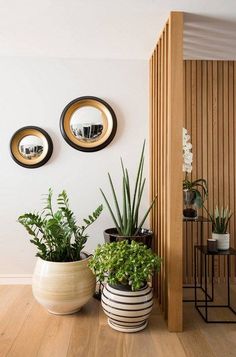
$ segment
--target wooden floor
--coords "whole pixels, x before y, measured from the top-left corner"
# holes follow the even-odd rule
[[[13,357],[32,357],[36,356],[45,357],[62,357],[66,356],[87,357],[180,357],[188,356],[205,357],[221,357],[236,356],[236,325],[228,325],[206,324],[196,312],[191,303],[184,304],[184,311],[185,331],[181,333],[168,333],[166,325],[156,303],[148,327],[142,332],[134,334],[123,334],[112,330],[107,324],[106,318],[101,310],[99,302],[93,299],[78,313],[70,316],[56,316],[48,313],[32,298],[31,286],[17,286],[0,286],[0,357],[8,356]]]

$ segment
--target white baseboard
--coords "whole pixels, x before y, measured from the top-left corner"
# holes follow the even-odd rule
[[[3,274],[1,275],[0,276],[0,285],[28,285],[32,283],[32,275],[28,274]]]

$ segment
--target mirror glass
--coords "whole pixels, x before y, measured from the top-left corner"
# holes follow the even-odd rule
[[[70,122],[70,127],[73,134],[76,138],[85,142],[92,142],[98,140],[101,135],[103,131],[103,121],[102,117],[103,113],[99,109],[89,106],[84,106],[75,110],[71,117]]]
[[[19,145],[19,151],[22,156],[27,159],[30,160],[37,158],[42,155],[43,151],[43,143],[42,139],[34,135],[28,135],[24,137],[23,137],[20,142]]]

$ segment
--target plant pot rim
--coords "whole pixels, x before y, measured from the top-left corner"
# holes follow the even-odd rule
[[[74,264],[78,264],[79,263],[89,261],[87,260],[91,259],[92,254],[90,254],[86,252],[81,252],[83,257],[84,255],[85,257],[83,258],[82,256],[80,260],[64,262],[57,261],[53,261],[45,260],[40,257],[37,257],[37,259],[43,262],[51,264],[57,264],[61,265],[62,264],[67,265],[72,264],[70,265]]]
[[[223,235],[229,235],[230,233],[229,232],[223,233],[212,232],[212,234]]]
[[[132,290],[130,285],[114,284],[107,283],[107,285],[114,289],[118,290],[119,291],[135,292],[144,290],[146,289],[148,285],[146,281],[145,283],[140,289],[136,290]]]
[[[113,227],[112,228],[108,228],[103,231],[107,234],[108,234],[119,237],[129,238],[134,237],[143,237],[149,235],[153,235],[153,231],[145,228],[141,228],[141,230],[140,230],[138,235],[133,235],[129,236],[119,235],[117,231],[117,228]]]

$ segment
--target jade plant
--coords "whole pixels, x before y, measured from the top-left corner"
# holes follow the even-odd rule
[[[213,213],[209,213],[205,206],[204,207],[207,213],[212,224],[212,232],[218,234],[226,234],[228,229],[229,221],[232,216],[233,213],[227,208],[229,207],[222,207],[220,211],[217,205]]]
[[[106,243],[101,246],[99,245],[89,263],[90,268],[97,277],[98,281],[103,282],[107,279],[107,282],[111,285],[122,285],[130,287],[134,291],[135,291],[145,286],[149,278],[153,275],[154,271],[159,271],[161,263],[161,259],[150,249],[148,249],[146,245],[133,241],[129,244],[127,240],[124,240],[119,242]]]
[[[145,140],[144,142],[140,158],[134,186],[132,191],[131,186],[128,170],[125,166],[121,157],[122,179],[122,196],[121,203],[118,202],[117,194],[111,177],[110,173],[108,173],[108,177],[111,190],[113,198],[114,207],[113,209],[102,189],[100,190],[108,208],[118,233],[121,236],[134,236],[138,235],[145,221],[155,202],[156,196],[144,215],[140,220],[139,217],[139,212],[144,189],[146,180],[143,176],[144,160]]]
[[[46,261],[63,262],[67,262],[81,260],[81,255],[80,254],[86,243],[88,236],[85,231],[99,216],[101,213],[103,208],[101,204],[88,218],[84,219],[82,225],[78,225],[74,214],[70,208],[69,201],[66,191],[63,190],[57,197],[57,202],[58,208],[54,210],[52,202],[53,189],[49,189],[49,192],[46,197],[45,207],[41,213],[25,213],[18,218],[18,221],[24,226],[31,237],[30,242],[36,246],[38,251],[36,255]]]

